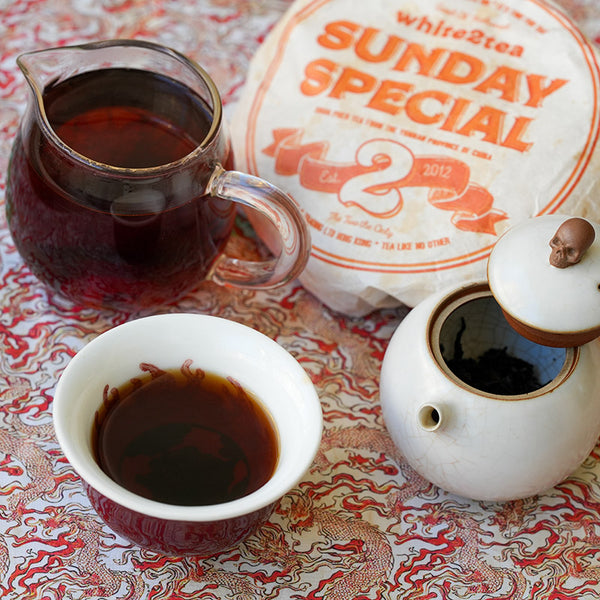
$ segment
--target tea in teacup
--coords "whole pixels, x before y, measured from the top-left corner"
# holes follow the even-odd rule
[[[268,481],[275,469],[278,457],[278,435],[270,416],[261,404],[235,380],[193,369],[188,360],[179,370],[162,370],[152,365],[139,365],[145,374],[117,388],[105,388],[103,406],[96,416],[93,434],[93,443],[98,463],[107,475],[128,490],[152,500],[175,505],[198,506],[228,502],[252,493]]]
[[[140,546],[169,555],[209,555],[232,547],[248,537],[269,518],[277,502],[299,483],[311,464],[320,444],[322,425],[321,403],[311,380],[299,363],[278,343],[248,326],[221,318],[197,314],[169,313],[133,320],[102,333],[81,349],[66,367],[57,385],[53,403],[53,420],[57,438],[65,456],[79,476],[93,508],[112,530]],[[106,428],[108,447],[104,449],[117,475],[107,474],[99,464],[97,446],[91,433],[114,419],[117,428],[112,433]],[[216,470],[203,467],[217,462]],[[124,473],[128,479],[114,481]],[[165,434],[174,434],[175,442]]]

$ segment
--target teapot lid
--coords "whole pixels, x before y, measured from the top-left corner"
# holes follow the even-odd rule
[[[523,336],[542,345],[558,347],[579,346],[600,336],[600,226],[585,219],[560,215],[545,215],[528,220],[512,228],[500,238],[492,250],[488,263],[488,280],[491,291],[512,327]]]

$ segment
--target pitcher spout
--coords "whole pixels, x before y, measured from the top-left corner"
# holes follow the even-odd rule
[[[221,117],[219,93],[211,82],[209,91],[205,85],[206,75],[203,69],[182,55],[170,48],[147,41],[123,39],[112,39],[78,45],[58,47],[33,51],[22,54],[17,58],[17,63],[28,83],[38,105],[40,115],[44,118],[43,94],[49,88],[71,77],[87,72],[109,67],[152,71],[179,80],[201,96],[213,112],[216,126],[220,123]]]
[[[84,47],[63,47],[32,51],[22,54],[17,59],[17,64],[38,101],[41,105],[43,90],[50,85],[64,79],[77,72],[77,66],[80,62],[80,54]]]

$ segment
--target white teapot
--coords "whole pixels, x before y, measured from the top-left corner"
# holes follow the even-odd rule
[[[504,501],[531,496],[547,490],[571,474],[593,450],[600,433],[600,329],[600,227],[583,219],[552,215],[530,219],[508,231],[496,243],[488,263],[488,281],[473,282],[431,295],[408,314],[391,337],[382,365],[380,391],[384,419],[390,435],[411,466],[425,478],[447,491],[478,500]]]

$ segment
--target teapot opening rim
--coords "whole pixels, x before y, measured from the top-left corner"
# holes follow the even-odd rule
[[[560,348],[543,346],[529,340],[513,329],[506,323],[507,330],[514,334],[515,339],[519,338],[524,342],[534,347],[538,347],[549,353],[555,353],[558,358],[563,357],[558,368],[554,367],[553,376],[546,382],[526,392],[511,394],[504,394],[487,391],[474,386],[457,375],[447,363],[447,359],[444,355],[442,340],[442,331],[444,327],[452,317],[456,317],[460,308],[464,308],[473,302],[484,301],[491,303],[501,312],[501,308],[493,296],[487,282],[471,284],[454,291],[441,300],[430,316],[427,326],[427,340],[428,350],[438,368],[455,384],[466,390],[479,396],[502,401],[521,401],[541,396],[555,389],[571,376],[579,359],[579,347]]]

